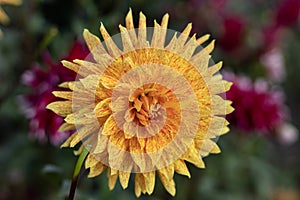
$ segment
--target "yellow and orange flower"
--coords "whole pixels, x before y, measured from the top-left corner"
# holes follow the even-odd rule
[[[0,0],[0,23],[5,24],[7,24],[9,22],[9,18],[5,12],[1,7],[1,5],[14,5],[16,6],[21,4],[23,2],[20,0]],[[0,30],[0,37],[2,33],[1,30],[0,28]]]
[[[107,169],[109,188],[113,189],[118,178],[123,188],[127,188],[131,173],[135,173],[135,192],[137,196],[146,193],[150,194],[154,191],[155,179],[157,174],[165,188],[173,196],[176,191],[173,177],[175,173],[191,177],[185,162],[189,162],[200,168],[205,166],[202,158],[210,153],[219,153],[220,150],[216,143],[217,137],[229,131],[225,115],[233,111],[230,101],[224,99],[219,95],[229,90],[231,83],[224,80],[218,72],[223,63],[211,64],[210,54],[214,47],[214,40],[204,48],[200,46],[209,39],[208,35],[199,38],[195,36],[189,37],[192,25],[188,24],[181,34],[167,29],[169,14],[164,15],[161,24],[154,21],[154,28],[146,28],[146,17],[140,12],[139,25],[135,30],[131,9],[126,18],[126,27],[119,25],[121,34],[111,37],[101,23],[100,31],[104,40],[101,44],[100,39],[85,29],[83,34],[86,42],[91,52],[91,58],[84,60],[62,61],[63,65],[79,74],[76,81],[64,83],[59,86],[69,88],[72,92],[62,91],[55,91],[54,95],[66,100],[50,103],[47,108],[66,118],[61,130],[77,129],[75,133],[69,137],[62,147],[74,147],[80,143],[79,153],[85,147],[89,152],[84,165],[89,170],[89,177],[97,176]]]

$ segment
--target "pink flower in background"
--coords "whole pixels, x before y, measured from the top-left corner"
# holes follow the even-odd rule
[[[263,55],[261,57],[261,62],[265,68],[267,73],[267,77],[272,81],[276,82],[280,82],[283,81],[286,75],[285,67],[284,63],[284,59],[282,51],[278,48],[275,48],[267,52]]]
[[[297,128],[291,124],[289,123],[284,123],[278,128],[277,133],[277,139],[281,144],[285,145],[289,145],[293,144],[298,140],[299,136],[299,132]]]
[[[24,84],[31,88],[31,91],[28,95],[21,98],[22,104],[26,104],[22,108],[30,122],[30,136],[38,139],[39,141],[44,142],[48,140],[54,145],[58,145],[69,136],[70,132],[63,132],[57,131],[63,122],[63,118],[57,115],[51,111],[45,108],[50,102],[59,100],[52,93],[52,91],[62,89],[57,87],[61,82],[72,81],[76,79],[76,73],[63,67],[61,63],[55,64],[48,53],[44,53],[43,59],[46,69],[44,69],[38,64],[34,64],[32,68],[23,74],[21,80]],[[88,49],[81,42],[77,41],[73,45],[68,56],[64,60],[83,59],[89,54]]]
[[[241,76],[237,76],[232,73],[225,73],[223,78],[234,83],[230,90],[226,94],[226,99],[233,101],[232,105],[236,110],[228,116],[228,119],[231,124],[244,131],[257,131],[263,134],[269,134],[285,121],[285,111],[283,101],[283,94],[279,91],[275,91],[270,88],[266,82],[262,80],[258,80],[253,83],[248,77]]]

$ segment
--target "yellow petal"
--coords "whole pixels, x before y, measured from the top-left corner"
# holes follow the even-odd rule
[[[163,48],[160,46],[162,46],[160,40],[164,38],[161,38],[160,36],[160,32],[163,30],[159,27],[161,26],[155,21],[157,20],[154,20],[154,26],[153,35],[151,41],[151,47]]]
[[[68,100],[72,100],[72,95],[74,94],[70,91],[53,91],[53,93],[52,91],[53,95],[59,98],[67,99]]]
[[[119,170],[111,168],[110,169],[109,171],[110,175],[118,175],[119,171]]]
[[[117,133],[120,129],[119,129],[117,124],[115,120],[114,119],[113,115],[110,115],[104,124],[104,126],[102,132],[103,135],[112,135]]]
[[[181,56],[188,60],[191,58],[195,51],[198,46],[196,39],[196,37],[194,34],[189,40],[184,47],[184,49],[181,53]]]
[[[118,176],[118,173],[116,173],[112,175],[111,174],[112,169],[110,168],[109,168],[108,172],[107,176],[108,174],[108,185],[110,190],[113,190],[115,186]]]
[[[233,83],[223,80],[221,81],[209,83],[209,89],[211,94],[219,94],[224,93],[229,90],[232,84]]]
[[[182,31],[181,35],[189,36],[190,34],[191,29],[192,31],[192,23],[188,23],[188,24],[184,30]]]
[[[162,19],[161,26],[163,29],[167,29],[168,25],[169,18],[169,14],[167,12],[163,17]]]
[[[128,187],[128,184],[131,173],[127,172],[119,171],[119,178],[122,188],[125,189]]]
[[[205,165],[202,159],[199,155],[199,151],[195,148],[194,143],[195,142],[193,142],[186,152],[183,154],[181,158],[195,165],[196,167],[201,168],[205,168]]]
[[[93,34],[88,31],[90,30],[84,29],[83,36],[90,51],[92,52],[101,54],[105,53],[105,51],[103,47],[99,38]]]
[[[61,61],[62,65],[71,70],[77,73],[79,72],[81,73],[80,75],[84,76],[88,75],[87,73],[83,73],[83,75],[81,71],[80,72],[80,67],[79,65],[66,60],[62,60],[64,61]]]
[[[69,137],[60,147],[60,148],[69,147],[70,147],[71,142],[76,136],[77,138],[78,133],[73,133],[73,134],[69,136]]]
[[[97,164],[91,167],[89,172],[88,177],[91,178],[95,177],[101,174],[106,168],[107,167],[102,164],[103,163],[98,162]]]
[[[231,106],[232,102],[233,101],[226,100],[226,114],[229,114],[233,112],[234,110],[235,109]]]
[[[73,154],[76,156],[79,156],[82,152],[84,148],[84,145],[79,145],[81,146],[77,149],[79,150],[73,150]]]
[[[174,170],[179,174],[184,175],[190,178],[191,176],[189,171],[184,161],[182,160],[178,160],[174,162]]]
[[[213,51],[215,43],[215,40],[211,41],[202,51],[204,51],[208,54],[209,54]]]
[[[145,171],[146,166],[146,162],[145,155],[142,153],[131,153],[131,155],[132,159],[139,168],[139,171],[143,172],[144,171]],[[133,147],[132,145],[131,147]]]
[[[98,163],[101,162],[97,159],[96,159],[94,155],[90,153],[90,155],[89,153],[85,161],[85,167],[86,169],[90,168],[94,166]]]
[[[179,48],[178,50],[182,50],[182,48],[185,44],[187,40],[189,37],[190,32],[192,28],[192,23],[189,23],[179,36],[178,39],[177,44]]]
[[[82,127],[77,129],[77,133],[78,133],[77,137],[76,137],[71,141],[70,146],[73,147],[78,143],[85,139],[91,135],[95,134],[99,130],[99,126],[98,128],[97,124],[94,124],[90,126],[82,126]]]
[[[72,113],[72,102],[70,101],[57,101],[55,102],[51,102],[53,103],[48,104],[46,108],[51,110],[57,114],[61,116],[66,117],[68,114]]]
[[[137,48],[142,48],[149,47],[149,42],[147,40],[147,34],[146,23],[146,19],[145,15],[141,12],[140,11],[139,20],[139,26],[138,33]]]
[[[146,27],[146,19],[145,15],[141,12],[139,14],[139,29],[145,29]],[[141,32],[142,34],[140,35],[139,33],[139,39],[143,39],[146,40],[146,35],[142,35],[147,33],[145,32]]]
[[[98,123],[98,122],[96,117],[93,118],[89,117],[88,118],[86,113],[92,113],[94,105],[83,105],[87,107],[81,109],[81,110],[74,112],[71,114],[67,115],[66,119],[65,117],[65,122],[70,123],[68,124],[85,125],[94,123]]]
[[[132,13],[132,11],[130,8],[129,11],[125,19],[126,27],[129,32],[130,37],[133,45],[135,45],[137,41],[137,38],[134,28]]]
[[[206,72],[207,76],[210,76],[211,77],[216,73],[222,68],[223,62],[221,61],[219,62],[218,63],[214,65],[209,67]]]
[[[80,141],[81,143],[82,138],[79,134],[78,131],[77,133],[71,141],[70,143],[70,147],[72,148],[76,146]]]
[[[130,38],[130,37],[129,33],[130,34],[125,27],[124,27],[120,25],[119,26],[119,30],[120,28],[121,35],[123,46],[123,51],[126,52],[133,51],[134,49],[132,42]],[[132,31],[131,29],[130,32]]]
[[[110,136],[109,139],[109,141],[107,145],[108,158],[109,166],[112,168],[122,169],[124,171],[130,172],[130,169],[128,169],[129,165],[125,166],[123,165],[127,164],[125,161],[127,153],[126,151],[127,147],[127,144],[125,143],[125,139],[122,132],[120,130],[120,132]],[[124,166],[126,169],[121,168]],[[121,163],[120,160],[123,160]]]
[[[96,93],[97,87],[100,80],[100,77],[98,75],[92,74],[90,75],[89,75],[83,78],[79,79],[81,84],[83,85],[85,89],[87,89],[94,94]]]
[[[200,155],[203,157],[207,156],[208,155],[210,154],[208,153],[214,153],[216,154],[221,152],[221,151],[215,142],[209,139],[205,139],[203,143],[200,150]]]
[[[86,71],[83,73],[88,74],[97,74],[99,75],[103,73],[105,69],[106,66],[104,65],[100,65],[104,63],[95,63],[83,60],[76,59],[74,60],[73,61],[73,62],[79,65],[80,65],[80,70],[82,71]]]
[[[98,137],[97,144],[94,150],[94,153],[100,153],[104,152],[107,148],[107,146],[108,140],[106,136],[102,136],[104,135],[98,133]]]
[[[216,154],[221,153],[221,150],[217,144],[216,143],[211,151],[211,153]]]
[[[170,179],[168,171],[170,169],[166,169],[169,167],[166,167],[157,171],[160,179],[163,185],[168,192],[173,196],[175,196],[176,192],[175,183],[173,179],[173,177]]]
[[[101,22],[100,31],[101,33],[107,48],[110,55],[115,58],[119,57],[121,55],[121,51],[120,50],[116,45],[107,31],[102,23]]]
[[[169,15],[167,14],[165,14],[162,19],[161,25],[159,25],[154,19],[154,30],[151,42],[151,47],[162,48],[164,48],[165,44],[165,42],[167,30]]]
[[[133,30],[134,29],[133,18],[132,16],[132,12],[131,8],[130,8],[128,13],[125,19],[126,23],[126,28],[129,30]]]
[[[205,71],[208,67],[209,60],[211,57],[210,55],[203,51],[201,51],[199,52],[193,56],[190,60],[191,64],[192,62],[194,66],[198,68],[197,69],[201,72]]]
[[[155,171],[150,172],[144,173],[143,174],[145,182],[146,190],[149,195],[151,195],[153,193],[155,184]]]
[[[166,50],[167,50],[171,52],[176,52],[178,48],[177,47],[178,45],[177,32],[175,32],[171,40],[167,46],[166,45]]]
[[[76,128],[74,124],[64,123],[59,127],[58,131],[60,132],[74,130]]]
[[[96,105],[94,111],[95,112],[97,117],[103,117],[108,115],[111,114],[110,104],[111,102],[111,98],[107,98],[103,100]]]
[[[226,105],[227,103],[226,102],[221,96],[217,95],[213,95],[212,98],[212,111],[214,115],[225,115],[226,113],[226,109],[227,105]]]
[[[200,45],[201,45],[205,42],[210,38],[210,35],[208,34],[205,35],[197,39],[197,43]]]
[[[135,176],[135,193],[137,197],[141,197],[140,196],[142,192],[143,191],[145,190],[144,187],[145,189],[144,185],[145,185],[143,177],[144,176],[140,173],[136,173]]]
[[[74,90],[74,88],[75,82],[64,82],[60,84],[59,83],[59,87],[64,88],[71,89],[69,90]]]

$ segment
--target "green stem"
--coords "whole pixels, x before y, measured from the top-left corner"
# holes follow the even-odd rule
[[[79,176],[80,174],[80,172],[83,166],[84,161],[89,152],[86,148],[83,148],[83,149],[77,161],[74,171],[72,179],[72,182],[69,194],[68,200],[73,200],[74,198],[77,185]]]

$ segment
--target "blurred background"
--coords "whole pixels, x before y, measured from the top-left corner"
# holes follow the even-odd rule
[[[177,193],[175,197],[169,196],[158,180],[153,195],[140,197],[139,199],[180,200],[206,199],[211,200],[225,199],[236,200],[245,199],[300,200],[300,143],[298,139],[298,131],[300,127],[300,78],[300,0],[164,0],[131,0],[102,1],[92,0],[23,0],[22,4],[16,0],[0,0],[0,131],[0,200],[29,199],[64,199],[68,194],[76,158],[72,149],[60,149],[59,144],[71,133],[58,131],[62,119],[44,108],[48,103],[55,100],[51,92],[57,88],[57,84],[74,79],[76,75],[61,66],[60,59],[84,58],[88,53],[82,38],[83,29],[87,28],[97,36],[101,20],[111,35],[118,34],[118,24],[124,24],[124,19],[130,7],[137,23],[139,11],[143,11],[147,18],[148,26],[153,26],[153,19],[160,20],[166,11],[170,14],[169,29],[180,31],[190,22],[194,23],[192,32],[199,36],[209,33],[212,39],[216,39],[216,49],[212,54],[215,61],[224,60],[223,74],[225,79],[235,82],[232,88],[227,94],[227,98],[233,101],[235,112],[227,117],[231,125],[231,131],[226,135],[222,136],[218,142],[222,150],[221,155],[211,155],[205,159],[207,169],[196,169],[193,165],[188,166],[192,175],[191,179],[175,174]],[[84,174],[79,184],[75,199],[135,199],[133,179],[128,190],[123,190],[118,183],[113,191],[108,190],[106,173],[89,180]]]

